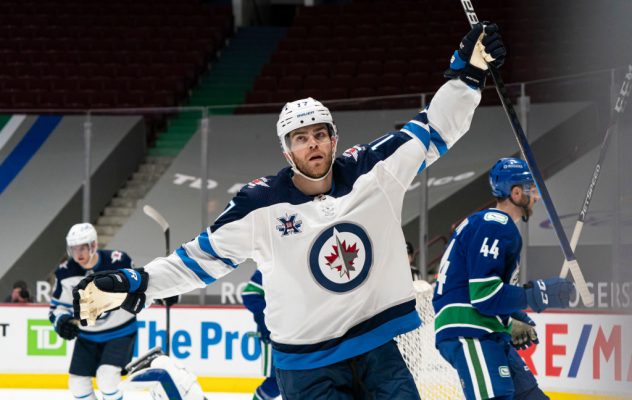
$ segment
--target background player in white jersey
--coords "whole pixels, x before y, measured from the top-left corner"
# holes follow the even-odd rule
[[[264,311],[266,307],[265,294],[262,282],[262,275],[260,271],[256,270],[251,277],[249,282],[243,289],[241,294],[244,306],[252,313],[257,327],[257,333],[260,339],[261,346],[262,372],[265,379],[257,388],[253,396],[253,400],[269,400],[278,397],[280,393],[278,385],[276,381],[276,376],[271,356],[271,345],[270,332],[265,324]]]
[[[393,338],[418,327],[421,322],[415,308],[415,299],[401,224],[401,214],[404,196],[416,174],[440,158],[469,128],[488,71],[486,60],[501,66],[506,52],[496,26],[477,24],[466,36],[452,58],[447,82],[436,92],[429,107],[398,131],[388,133],[367,144],[354,146],[335,159],[338,138],[336,127],[328,109],[312,98],[287,103],[281,112],[277,125],[277,134],[289,166],[275,175],[254,180],[240,191],[211,226],[167,257],[154,260],[141,269],[101,275],[82,281],[75,295],[75,311],[85,324],[107,306],[102,304],[113,299],[124,308],[143,300],[143,296],[166,297],[203,287],[230,272],[247,258],[252,258],[261,270],[266,297],[265,323],[270,330],[277,378],[284,399],[366,399],[419,399],[419,393]]]
[[[123,310],[115,310],[102,315],[94,327],[77,327],[78,321],[73,319],[72,302],[72,289],[81,279],[98,271],[132,268],[134,264],[127,254],[121,251],[107,250],[98,250],[97,241],[97,232],[90,223],[80,223],[72,226],[67,235],[66,240],[69,259],[58,267],[55,273],[56,281],[51,300],[49,318],[59,336],[67,340],[76,339],[70,367],[69,387],[75,399],[96,400],[92,385],[92,377],[96,377],[97,384],[103,395],[103,400],[117,400],[122,398],[122,393],[117,389],[121,378],[121,370],[131,359],[137,332],[136,318],[134,314]]]
[[[567,308],[574,291],[573,283],[558,277],[530,282],[524,287],[518,285],[520,255],[522,240],[516,224],[521,218],[527,222],[538,196],[534,181],[526,163],[520,159],[504,158],[497,161],[490,171],[489,176],[492,193],[497,200],[496,207],[475,213],[463,221],[455,231],[442,259],[434,297],[436,345],[442,355],[458,372],[467,399],[548,399],[539,388],[535,379],[512,345],[521,348],[525,348],[537,342],[533,321],[522,310],[528,306],[538,313],[549,307]]]

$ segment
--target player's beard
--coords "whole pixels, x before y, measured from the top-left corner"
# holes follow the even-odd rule
[[[332,165],[333,151],[330,150],[324,157],[323,162],[321,162],[319,166],[314,166],[310,164],[309,160],[305,160],[293,159],[297,169],[303,174],[308,177],[312,179],[319,179],[325,176],[329,171]]]
[[[533,214],[533,207],[535,203],[531,201],[531,199],[529,196],[523,195],[522,202],[523,206],[522,206],[524,218],[527,222],[529,219]]]

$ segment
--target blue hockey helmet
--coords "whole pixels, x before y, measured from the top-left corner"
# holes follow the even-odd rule
[[[520,185],[531,185],[534,181],[532,175],[526,162],[520,159],[514,158],[501,158],[494,164],[489,173],[489,180],[493,196],[499,198],[505,198],[509,197],[513,186]]]

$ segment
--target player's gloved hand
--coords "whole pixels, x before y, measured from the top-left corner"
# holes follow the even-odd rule
[[[443,74],[447,78],[452,79],[457,77],[473,88],[484,88],[489,62],[496,67],[500,67],[504,62],[506,54],[506,50],[502,41],[497,25],[489,22],[483,22],[473,26],[471,30],[463,39],[458,50],[456,50],[452,56],[449,69]]]
[[[573,283],[566,279],[556,277],[548,279],[531,281],[525,285],[527,302],[530,307],[536,312],[540,312],[550,307],[557,308],[569,308],[570,299],[575,296],[575,288]]]
[[[142,267],[137,269],[125,269],[100,272],[86,277],[73,289],[73,305],[75,316],[83,326],[94,323],[100,314],[106,311],[121,308],[135,314],[141,311],[145,305],[146,297],[144,293],[147,288],[149,277]]]
[[[54,327],[57,334],[64,339],[68,340],[72,340],[76,338],[79,332],[79,328],[73,320],[71,315],[66,314],[58,317]]]
[[[539,344],[539,340],[535,328],[536,324],[527,314],[521,311],[518,311],[511,314],[513,320],[511,333],[512,341],[512,345],[517,349],[523,350],[535,344]]]

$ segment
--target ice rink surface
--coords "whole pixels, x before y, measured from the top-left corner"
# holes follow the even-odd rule
[[[0,389],[0,400],[73,400],[72,394],[67,390],[39,389]],[[207,400],[251,400],[253,394],[235,393],[205,393]],[[124,400],[152,400],[148,392],[127,392],[124,397]]]

